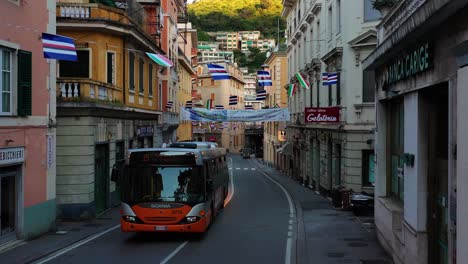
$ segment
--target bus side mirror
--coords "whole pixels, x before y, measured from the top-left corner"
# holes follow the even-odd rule
[[[213,180],[209,179],[208,181],[207,179],[207,185],[206,187],[208,192],[214,191],[213,190]]]

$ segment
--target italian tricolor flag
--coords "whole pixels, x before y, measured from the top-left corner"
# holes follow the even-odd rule
[[[206,109],[211,109],[212,107],[212,101],[213,100],[209,99],[206,101]]]
[[[296,83],[292,83],[290,85],[289,83],[288,93],[289,98],[290,96],[294,95],[296,87]]]
[[[302,86],[307,89],[309,90],[310,89],[310,85],[308,81],[306,81],[306,79],[298,72],[297,71],[296,76],[298,80],[301,85]]]

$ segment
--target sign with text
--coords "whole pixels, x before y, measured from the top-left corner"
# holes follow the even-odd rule
[[[340,107],[308,107],[310,108],[305,108],[305,122],[308,123],[335,123],[340,121]]]
[[[24,147],[15,147],[11,148],[4,148],[0,149],[0,165],[11,164],[19,163],[24,162]]]
[[[142,127],[138,127],[137,129],[137,133],[136,133],[138,137],[146,137],[153,136],[154,130],[152,126],[144,126]]]

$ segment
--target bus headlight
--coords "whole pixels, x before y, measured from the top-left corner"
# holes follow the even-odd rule
[[[135,223],[136,221],[136,217],[134,216],[124,216],[124,220],[127,222]]]
[[[186,221],[190,223],[193,223],[199,220],[199,217],[195,216],[188,216],[187,218],[186,216]]]

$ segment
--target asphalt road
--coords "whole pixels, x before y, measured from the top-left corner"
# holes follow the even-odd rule
[[[290,222],[290,208],[287,197],[280,187],[256,169],[248,159],[243,159],[237,155],[229,155],[232,160],[231,170],[233,182],[233,187],[230,191],[232,197],[223,212],[218,215],[213,225],[203,237],[199,237],[181,234],[166,234],[154,233],[144,234],[122,233],[118,228],[49,261],[47,263],[147,263],[267,263],[289,263],[287,255],[291,252],[291,247],[287,241]]]

